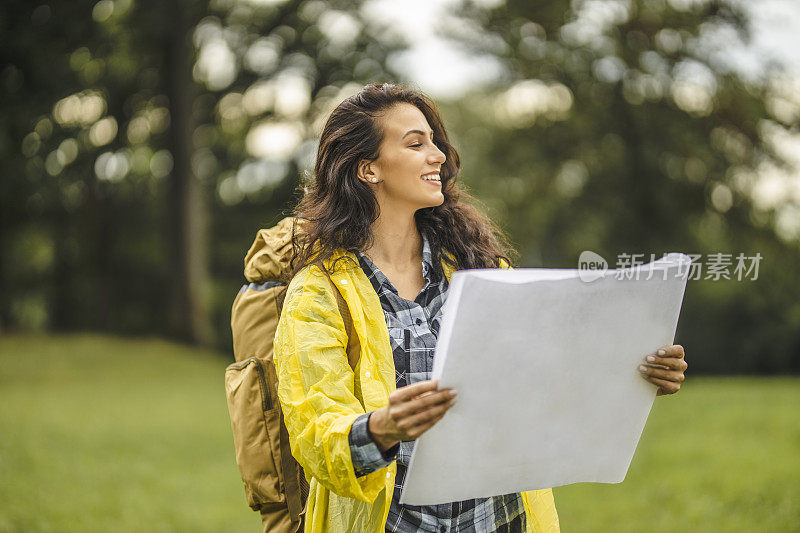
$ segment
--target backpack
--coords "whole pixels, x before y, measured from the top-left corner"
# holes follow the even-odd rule
[[[265,530],[293,532],[301,529],[309,485],[302,469],[292,455],[277,392],[277,376],[273,360],[273,342],[279,319],[286,287],[281,278],[293,253],[292,236],[296,222],[288,216],[272,228],[259,231],[245,258],[245,276],[249,283],[241,288],[233,303],[231,317],[235,363],[225,369],[225,390],[233,434],[236,460],[244,485],[247,501],[251,508],[261,512]],[[360,353],[360,343],[353,331],[351,315],[342,295],[331,281],[348,338],[347,354],[350,365],[355,369]],[[322,271],[330,278],[326,268]]]

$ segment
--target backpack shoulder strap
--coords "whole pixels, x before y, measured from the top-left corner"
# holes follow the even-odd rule
[[[347,305],[341,293],[332,280],[328,271],[322,264],[317,263],[327,278],[334,292],[336,298],[339,311],[344,323],[345,329],[348,339],[347,349],[348,361],[354,371],[360,357],[360,341],[357,334],[353,330],[353,325],[352,318]]]

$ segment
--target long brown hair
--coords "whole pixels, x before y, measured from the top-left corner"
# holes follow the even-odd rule
[[[325,125],[320,139],[313,179],[293,213],[302,223],[302,232],[294,231],[294,255],[289,269],[291,275],[313,261],[325,261],[338,249],[354,252],[367,249],[372,242],[371,224],[379,217],[379,206],[371,187],[357,178],[357,165],[361,160],[375,161],[384,135],[378,120],[385,110],[396,104],[405,102],[414,105],[423,113],[434,133],[434,143],[447,157],[440,171],[444,201],[441,205],[418,210],[415,215],[418,230],[426,235],[431,245],[435,268],[439,269],[442,259],[456,269],[497,267],[501,258],[509,262],[510,248],[505,237],[488,217],[472,205],[473,199],[456,180],[460,167],[460,158],[455,148],[450,144],[446,130],[437,108],[431,99],[418,91],[392,84],[378,83],[365,86],[359,93],[346,99],[333,110]]]

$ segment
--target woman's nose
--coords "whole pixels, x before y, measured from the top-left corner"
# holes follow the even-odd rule
[[[434,149],[429,157],[429,163],[437,163],[442,164],[445,162],[446,158],[445,154],[436,146],[434,144]]]

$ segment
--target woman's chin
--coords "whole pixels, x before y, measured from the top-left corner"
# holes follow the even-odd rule
[[[436,207],[442,205],[444,202],[444,197],[443,193],[439,192],[433,197],[432,197],[431,201],[428,206],[427,204],[425,207]]]
[[[424,197],[417,198],[414,203],[417,205],[416,210],[428,208],[437,207],[443,204],[445,199],[443,194],[439,191],[438,193]]]

